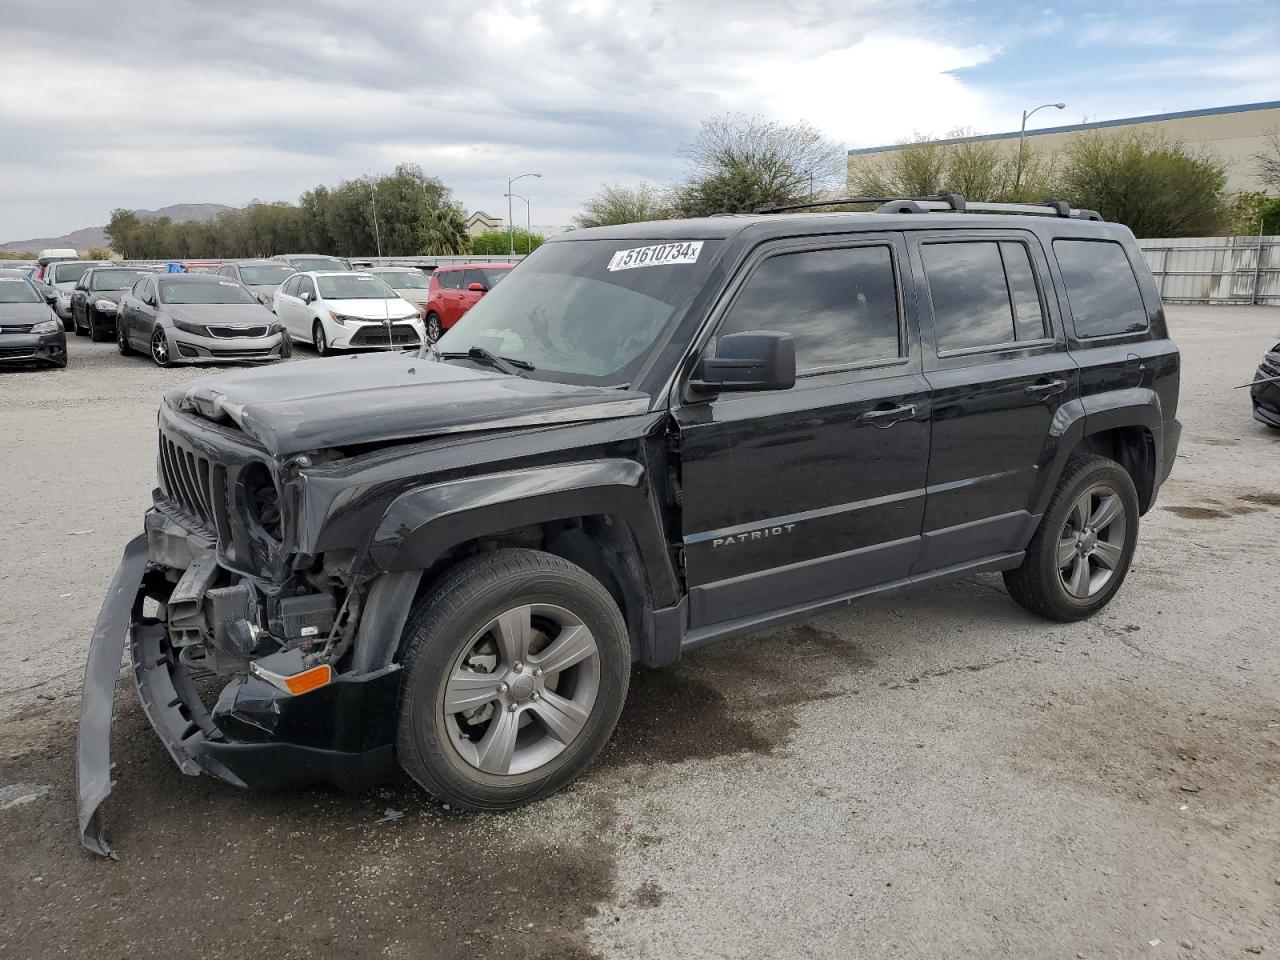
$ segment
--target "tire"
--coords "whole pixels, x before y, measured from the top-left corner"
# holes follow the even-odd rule
[[[87,311],[86,316],[88,328],[88,333],[92,342],[106,342],[109,338],[107,334],[102,328],[100,324],[95,322],[92,312]]]
[[[396,747],[399,763],[414,780],[436,798],[466,810],[487,811],[511,808],[543,798],[576,778],[598,754],[613,733],[627,693],[631,661],[630,643],[624,619],[609,592],[582,568],[549,554],[525,549],[506,549],[467,559],[449,571],[429,595],[415,606],[406,627]],[[500,623],[528,624],[523,636],[532,638],[526,660],[517,664],[501,652],[509,646],[500,636],[519,637],[521,630],[490,630]],[[475,726],[461,709],[450,712],[450,694],[474,705]],[[492,748],[504,730],[513,745],[506,753]],[[573,661],[564,651],[583,648],[594,643],[594,650]],[[572,662],[559,671],[550,666],[562,657]],[[476,657],[485,660],[477,673],[471,665]],[[558,737],[552,730],[563,722]]]
[[[281,359],[287,359],[291,358],[293,351],[293,345],[292,340],[287,332],[282,335],[280,350],[280,355]]]
[[[1014,600],[1028,610],[1046,618],[1064,622],[1086,619],[1104,607],[1121,587],[1131,563],[1139,530],[1139,507],[1136,489],[1128,472],[1113,460],[1095,455],[1077,455],[1069,461],[1019,568],[1003,573],[1006,586]],[[1107,518],[1118,506],[1119,512]]]
[[[329,347],[326,335],[321,321],[317,319],[313,322],[312,339],[312,344],[318,355],[323,356],[328,356],[332,352]]]
[[[77,316],[73,313],[73,317],[72,324],[74,335],[78,337],[87,335],[89,332],[82,327]]]
[[[123,322],[118,318],[116,324],[116,343],[119,354],[123,356],[128,356],[134,353],[133,348],[129,342]]]
[[[171,348],[163,328],[157,327],[152,334],[150,352],[153,362],[160,367],[169,367],[172,363]]]
[[[426,315],[425,321],[426,325],[426,333],[428,342],[433,343],[439,340],[443,333],[441,321],[438,315],[433,312],[431,312]]]

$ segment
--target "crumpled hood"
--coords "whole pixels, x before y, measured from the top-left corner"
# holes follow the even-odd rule
[[[250,304],[166,304],[163,309],[171,316],[189,323],[235,326],[270,325],[276,322],[276,317],[260,303]]]
[[[165,402],[172,408],[214,420],[230,420],[278,457],[333,447],[510,427],[605,419],[647,413],[650,397],[637,391],[546,382],[405,354],[373,354],[289,363],[272,368],[246,370],[192,381],[168,393]]]

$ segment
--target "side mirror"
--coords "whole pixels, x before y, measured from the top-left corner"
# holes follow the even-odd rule
[[[467,289],[472,292],[478,292],[482,293],[487,292],[487,287],[482,283],[478,282],[474,282],[469,284]]]
[[[313,294],[309,291],[305,291],[300,294],[300,299],[305,303],[309,304],[314,300]]]
[[[44,286],[42,292],[44,298],[48,304],[52,306],[56,303],[58,296],[58,291],[53,286]]]
[[[736,392],[791,389],[795,384],[796,370],[794,339],[791,334],[772,331],[752,331],[723,336],[717,341],[714,355],[701,357],[689,386],[700,392]]]

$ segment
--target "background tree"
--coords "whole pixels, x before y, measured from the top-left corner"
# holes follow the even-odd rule
[[[1097,131],[1075,135],[1067,141],[1061,152],[1060,189],[1063,197],[1075,206],[1095,209],[1107,220],[1126,224],[1139,238],[1217,235],[1227,221],[1228,206],[1225,196],[1226,171],[1223,163],[1209,152],[1191,150],[1185,143],[1139,129],[1120,133]]]
[[[629,186],[604,183],[597,192],[584,201],[582,210],[574,219],[575,225],[582,228],[666,219],[673,215],[670,200],[655,186],[645,183]]]
[[[510,235],[507,231],[489,230],[470,239],[470,253],[474,255],[482,255],[508,257],[510,249]],[[537,234],[531,235],[524,229],[514,229],[514,246],[517,254],[522,254],[538,248],[545,239]]]
[[[140,255],[134,251],[134,240],[141,221],[133,211],[122,208],[113,210],[105,232],[112,245],[113,249],[126,258],[136,258]]]
[[[462,213],[456,206],[444,205],[432,210],[425,211],[418,227],[419,253],[430,255],[463,255],[469,251],[469,239]]]
[[[1280,192],[1280,131],[1274,130],[1269,133],[1263,149],[1254,155],[1255,171],[1257,176],[1269,189]]]
[[[703,216],[718,213],[748,212],[760,204],[805,201],[812,193],[817,196],[845,178],[845,150],[808,122],[784,124],[739,114],[728,114],[705,121],[691,144],[680,153],[687,160],[687,176],[674,190],[673,207],[681,216]]]

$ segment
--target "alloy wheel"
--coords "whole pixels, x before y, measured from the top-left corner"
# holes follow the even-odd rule
[[[427,317],[427,336],[429,341],[433,343],[439,340],[442,335],[441,324],[438,316],[432,314]]]
[[[163,330],[157,329],[153,335],[151,342],[151,351],[154,362],[160,366],[167,366],[170,359],[169,347]]]
[[[1087,600],[1104,589],[1122,564],[1128,521],[1123,501],[1117,491],[1106,484],[1098,484],[1084,491],[1077,499],[1068,513],[1058,539],[1057,558],[1061,583],[1068,595],[1077,600]]]
[[[592,715],[600,685],[600,657],[596,639],[580,617],[558,605],[539,603],[517,606],[494,617],[463,646],[444,686],[442,708],[448,736],[456,752],[466,763],[489,775],[513,775],[531,772],[553,760],[583,731]]]

